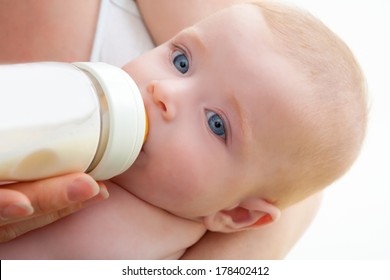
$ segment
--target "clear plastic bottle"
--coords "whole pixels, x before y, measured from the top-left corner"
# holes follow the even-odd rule
[[[0,65],[0,182],[35,180],[75,172],[87,172],[98,181],[114,177],[129,168],[139,154],[146,136],[146,116],[142,97],[136,85],[129,75],[121,69],[104,63],[89,63],[85,62],[73,63],[42,62],[24,64]]]

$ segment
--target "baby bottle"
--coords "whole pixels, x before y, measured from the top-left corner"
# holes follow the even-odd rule
[[[0,65],[0,182],[33,180],[75,172],[88,172],[95,180],[103,180],[111,178],[123,172],[130,167],[139,154],[146,135],[146,116],[142,97],[136,85],[129,75],[121,69],[104,63],[89,63],[85,62],[71,63],[44,62],[22,64]]]

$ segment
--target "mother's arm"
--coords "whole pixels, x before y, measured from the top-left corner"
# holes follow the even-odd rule
[[[317,194],[283,211],[280,219],[276,222],[268,226],[254,230],[251,230],[230,234],[215,233],[209,232],[197,243],[186,252],[182,259],[277,259],[283,259],[297,242],[314,219],[319,207],[322,195]]]
[[[171,38],[183,29],[194,24],[200,20],[212,14],[221,9],[237,3],[249,2],[246,0],[206,0],[202,1],[196,0],[161,0],[157,1],[153,0],[137,0],[137,4],[139,8],[144,21],[156,45],[159,45]]]

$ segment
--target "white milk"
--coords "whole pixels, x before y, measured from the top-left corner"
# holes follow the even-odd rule
[[[138,155],[144,139],[146,126],[145,111],[141,96],[135,84],[127,74],[119,68],[101,63],[77,63],[73,64],[47,62],[9,65],[0,65],[0,181],[19,181],[32,180],[81,171],[89,172],[97,180],[108,179],[123,172],[130,167]]]

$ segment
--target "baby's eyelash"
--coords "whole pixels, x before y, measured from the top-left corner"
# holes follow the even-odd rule
[[[184,53],[184,52],[176,50],[176,51],[173,52],[172,57],[172,62],[174,66],[181,74],[185,74],[188,72],[190,65],[189,59],[187,57]]]
[[[210,110],[206,110],[206,120],[208,124],[210,131],[216,136],[222,140],[226,143],[227,139],[229,135],[229,123],[226,118],[222,113],[218,113],[214,111]]]
[[[190,50],[189,50],[187,46],[182,43],[172,40],[170,44],[171,54],[176,51],[179,51],[186,55],[190,61],[192,59]]]
[[[191,59],[188,50],[181,44],[175,44],[173,41],[171,44],[170,57],[170,61],[171,63],[178,72],[183,75],[187,73],[189,71],[191,64]]]

